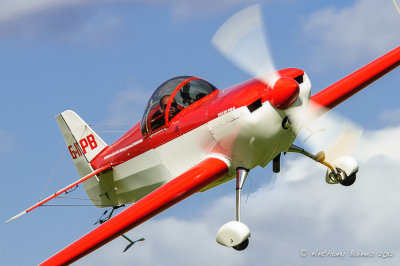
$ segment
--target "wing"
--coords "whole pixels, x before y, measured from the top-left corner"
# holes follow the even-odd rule
[[[361,68],[312,96],[311,100],[318,105],[326,108],[331,109],[338,105],[370,84],[400,65],[400,46]]]
[[[161,212],[189,196],[228,173],[230,164],[228,160],[217,156],[213,157],[208,157],[189,170],[162,186],[137,202],[125,210],[79,239],[39,265],[62,265],[69,264],[88,254],[98,248]]]

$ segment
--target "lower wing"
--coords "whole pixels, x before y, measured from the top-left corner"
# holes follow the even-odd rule
[[[60,265],[69,264],[88,254],[112,240],[170,207],[227,174],[230,166],[229,161],[223,158],[215,157],[208,157],[189,170],[160,187],[125,210],[74,242],[39,265]]]

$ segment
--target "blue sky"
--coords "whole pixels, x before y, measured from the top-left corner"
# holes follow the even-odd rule
[[[221,89],[243,81],[251,77],[230,63],[212,47],[210,40],[222,23],[235,12],[251,4],[260,3],[271,49],[278,68],[297,67],[305,70],[311,79],[314,93],[384,53],[398,46],[400,42],[400,16],[391,0],[311,1],[290,0],[248,1],[141,0],[101,1],[6,1],[0,0],[0,85],[3,100],[0,106],[0,155],[3,185],[1,219],[5,220],[36,202],[42,194],[46,196],[75,180],[76,175],[54,117],[66,109],[74,110],[90,124],[133,124],[140,120],[148,98],[154,89],[165,80],[178,75],[191,75],[203,77]],[[244,189],[246,193],[251,186],[251,192],[242,214],[253,232],[249,249],[241,254],[215,244],[215,233],[222,224],[234,218],[234,187],[231,182],[206,193],[196,195],[127,234],[132,238],[146,237],[147,241],[139,243],[127,254],[121,254],[126,242],[119,238],[80,261],[75,265],[107,265],[111,263],[122,265],[194,265],[208,263],[212,265],[243,265],[246,261],[258,265],[268,262],[272,265],[320,265],[320,260],[310,257],[302,258],[297,254],[301,248],[339,250],[397,251],[395,258],[380,261],[377,257],[370,259],[323,259],[326,265],[379,265],[399,263],[400,249],[394,236],[398,235],[400,197],[397,192],[400,158],[392,149],[400,144],[400,112],[399,97],[400,71],[396,69],[336,109],[341,114],[363,126],[366,130],[354,155],[360,162],[360,178],[353,188],[330,187],[322,183],[324,170],[313,163],[293,155],[286,156],[281,175],[273,176],[270,166],[254,170]],[[2,258],[3,265],[33,265],[39,263],[93,228],[93,224],[104,210],[93,207],[43,207],[8,224],[0,225]],[[94,127],[110,144],[123,133],[103,133],[108,127]],[[74,196],[85,197],[81,186]],[[127,130],[130,126],[121,126],[111,130]]]

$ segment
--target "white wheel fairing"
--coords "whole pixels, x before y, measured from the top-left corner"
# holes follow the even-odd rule
[[[359,169],[358,163],[357,162],[353,157],[347,156],[343,156],[338,158],[334,161],[334,165],[337,167],[338,167],[345,172],[347,176],[349,176],[354,173],[357,173]]]
[[[358,162],[352,157],[348,156],[343,156],[334,160],[333,165],[337,168],[344,172],[344,177],[348,177],[354,174],[354,175],[358,172],[359,168]],[[332,180],[330,177],[330,173],[333,172],[329,169],[328,168],[326,175],[326,183],[331,184],[336,184],[339,182]]]
[[[229,247],[233,247],[238,245],[249,238],[251,234],[249,229],[244,223],[237,221],[230,221],[222,226],[218,231],[217,234],[216,241],[221,245]]]

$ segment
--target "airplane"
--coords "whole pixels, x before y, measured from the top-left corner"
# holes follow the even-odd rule
[[[95,206],[118,208],[127,204],[133,204],[112,218],[112,213],[94,229],[40,264],[45,265],[63,265],[72,263],[121,235],[131,242],[125,250],[141,239],[132,241],[123,234],[197,192],[203,192],[236,178],[236,219],[221,226],[217,233],[216,240],[219,244],[239,250],[245,250],[249,244],[250,230],[241,220],[241,191],[249,171],[259,166],[264,167],[272,162],[274,172],[279,172],[281,155],[289,152],[300,153],[327,167],[325,181],[329,184],[353,185],[359,166],[354,158],[347,156],[332,156],[322,151],[315,154],[293,144],[301,130],[307,127],[309,122],[315,120],[400,65],[400,46],[396,48],[315,94],[311,95],[311,81],[303,70],[295,68],[275,70],[267,50],[259,53],[255,48],[256,57],[246,56],[233,51],[245,35],[259,26],[261,20],[259,6],[251,6],[235,14],[222,26],[213,39],[214,44],[228,59],[256,77],[225,89],[219,89],[202,78],[190,76],[178,76],[165,81],[154,92],[148,102],[141,120],[110,146],[81,118],[69,109],[55,116],[80,179],[13,217],[6,222],[16,219],[82,183],[89,198]],[[261,56],[266,65],[259,64],[257,54]],[[261,40],[262,46],[268,46]]]

